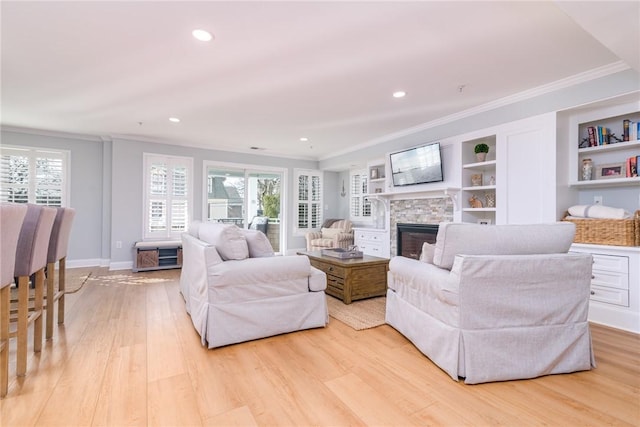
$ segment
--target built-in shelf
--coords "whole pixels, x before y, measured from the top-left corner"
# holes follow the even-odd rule
[[[466,212],[496,212],[496,208],[494,207],[492,208],[463,208],[463,211]]]
[[[489,161],[470,163],[468,164],[464,164],[462,167],[465,169],[480,169],[485,170],[490,169],[494,169],[496,165],[496,160],[489,160]]]
[[[485,185],[481,186],[477,186],[463,187],[462,190],[467,191],[477,191],[496,190],[496,185]]]
[[[613,187],[636,186],[640,185],[640,177],[630,177],[628,178],[615,178],[594,180],[584,181],[575,181],[568,184],[573,187],[600,188]]]
[[[622,142],[592,147],[579,148],[578,152],[579,154],[594,153],[610,152],[614,151],[625,150],[635,148],[640,148],[640,140],[635,141]]]

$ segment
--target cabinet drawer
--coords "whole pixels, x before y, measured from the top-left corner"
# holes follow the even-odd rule
[[[379,257],[383,257],[382,254],[382,244],[368,243],[369,242],[358,245],[359,249],[365,254]]]
[[[593,271],[604,271],[615,272],[627,275],[628,273],[628,257],[622,256],[618,256],[597,254],[593,254]]]
[[[628,290],[629,286],[628,279],[628,274],[623,274],[615,272],[597,270],[594,268],[592,272],[592,285],[617,288],[620,289]]]
[[[382,241],[382,237],[379,233],[367,232],[358,232],[355,237],[357,241],[363,241],[378,242]]]
[[[591,287],[591,293],[590,300],[597,301],[627,307],[629,306],[629,295],[628,290],[610,288],[593,285]]]
[[[338,277],[344,279],[346,276],[346,271],[344,268],[330,264],[321,262],[312,261],[311,264],[315,267],[321,270],[327,274]]]

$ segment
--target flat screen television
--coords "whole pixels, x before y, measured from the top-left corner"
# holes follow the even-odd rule
[[[403,186],[443,181],[442,161],[439,143],[433,143],[423,146],[417,147],[390,154],[390,160],[392,175],[392,181],[394,186]]]

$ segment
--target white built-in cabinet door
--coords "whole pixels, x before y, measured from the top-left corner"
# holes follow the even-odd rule
[[[496,192],[497,205],[496,224],[515,224],[556,222],[556,117],[555,112],[501,125],[496,135],[497,185]]]

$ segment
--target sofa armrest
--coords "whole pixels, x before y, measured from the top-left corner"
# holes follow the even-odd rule
[[[587,321],[590,292],[592,257],[588,254],[546,254],[544,255],[523,255],[483,256],[457,255],[450,274],[459,282],[460,327],[471,329],[548,325]]]
[[[429,299],[436,299],[448,305],[457,305],[458,301],[456,283],[451,280],[449,271],[421,261],[401,256],[396,256],[391,259],[389,264],[388,279],[388,288],[394,291],[398,291],[401,287],[403,292],[414,292],[424,294],[424,298]]]
[[[320,231],[316,231],[314,232],[308,232],[305,237],[306,237],[306,239],[307,243],[311,241],[312,240],[322,238],[322,234]]]

